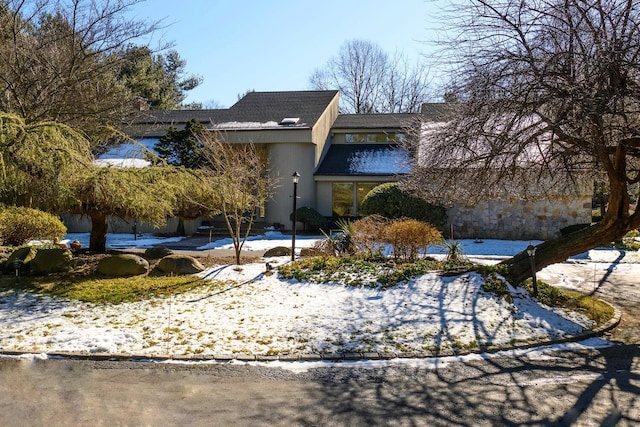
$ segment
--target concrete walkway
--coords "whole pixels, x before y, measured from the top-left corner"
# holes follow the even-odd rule
[[[218,248],[212,249],[207,249],[203,250],[198,248],[202,247],[210,243],[210,240],[208,236],[189,236],[180,241],[161,245],[170,249],[176,253],[178,253],[195,257],[205,257],[220,258],[235,257],[235,249],[222,249]],[[243,249],[241,252],[241,258],[259,258],[263,256],[266,251],[252,251]],[[143,253],[145,249],[135,249],[126,249],[127,252],[136,252]]]

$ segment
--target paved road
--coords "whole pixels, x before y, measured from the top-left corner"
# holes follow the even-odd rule
[[[366,369],[345,362],[298,373],[262,365],[217,364],[205,366],[156,364],[137,362],[101,362],[62,360],[25,361],[0,359],[0,426],[292,426],[301,425],[346,426],[499,426],[528,425],[629,426],[640,425],[640,352],[638,346],[621,346],[598,351],[498,358],[441,364],[432,368],[413,361],[387,363]]]
[[[356,363],[331,364],[296,373],[272,365],[221,364],[207,365],[179,365],[136,362],[106,362],[59,360],[21,360],[0,358],[0,426],[7,426],[268,426],[317,425],[332,426],[355,425],[416,426],[512,426],[517,425],[640,426],[640,346],[637,339],[638,277],[621,266],[599,270],[588,265],[574,264],[562,276],[551,270],[541,272],[562,285],[591,287],[623,308],[623,326],[611,336],[628,342],[607,349],[572,352],[551,351],[462,361],[442,359],[438,362],[409,360],[371,364],[366,368]]]
[[[622,319],[620,325],[611,334],[610,339],[628,344],[640,344],[640,267],[636,264],[631,264],[572,262],[552,265],[537,274],[540,279],[557,286],[579,289],[582,293],[593,294],[617,306],[622,312]]]

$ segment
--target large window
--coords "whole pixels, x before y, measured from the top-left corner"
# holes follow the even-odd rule
[[[333,216],[337,217],[354,216],[354,183],[348,182],[346,183],[333,183],[333,188],[332,192],[333,198]]]
[[[337,217],[354,216],[358,215],[358,210],[367,194],[375,187],[381,184],[380,182],[341,182],[339,183],[333,183],[332,193],[333,201],[333,216]]]
[[[402,142],[404,139],[404,134],[397,132],[381,132],[377,133],[345,133],[345,141],[348,143],[373,143],[377,142],[381,143]]]

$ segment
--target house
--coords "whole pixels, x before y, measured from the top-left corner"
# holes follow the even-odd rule
[[[281,181],[273,196],[260,211],[256,220],[266,225],[277,224],[291,230],[290,214],[293,208],[292,195],[293,191],[292,174],[297,171],[300,175],[297,191],[297,207],[310,207],[327,217],[350,217],[358,215],[358,209],[363,199],[370,190],[379,184],[397,180],[399,176],[410,171],[407,153],[397,146],[405,137],[405,131],[423,117],[435,121],[446,120],[447,104],[426,104],[420,114],[338,114],[339,91],[289,91],[285,92],[250,92],[228,109],[163,111],[139,111],[122,130],[149,148],[173,126],[180,130],[191,119],[196,118],[209,130],[218,131],[226,142],[234,144],[252,143],[266,148],[270,163],[270,173]],[[560,206],[498,206],[490,200],[487,206],[478,207],[456,206],[449,210],[451,221],[460,232],[459,236],[512,238],[522,230],[523,223],[528,222],[533,214],[537,219],[534,228],[545,232],[528,234],[529,238],[545,238],[563,226],[587,220],[587,198]],[[115,221],[111,225],[111,231],[129,232],[131,228],[128,223]],[[202,221],[186,221],[185,226],[187,233],[194,233]],[[164,232],[175,230],[175,224],[169,222]],[[567,217],[565,207],[571,210]]]
[[[501,198],[485,197],[477,203],[458,203],[449,207],[447,211],[448,221],[457,238],[544,240],[558,236],[563,228],[577,224],[591,223],[592,213],[593,183],[587,175],[584,179],[573,182],[572,188],[563,190],[556,189],[552,190],[553,194],[546,194],[544,198],[525,200],[521,197]],[[423,104],[421,111],[423,131],[430,132],[446,122],[452,111],[452,104],[436,104]]]

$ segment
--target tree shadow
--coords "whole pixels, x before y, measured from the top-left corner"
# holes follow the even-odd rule
[[[434,360],[435,369],[421,368],[418,363],[390,364],[377,368],[361,369],[342,367],[324,368],[318,372],[320,387],[315,388],[311,400],[318,404],[307,413],[300,413],[295,421],[301,425],[325,425],[480,426],[504,426],[637,425],[640,421],[640,348],[634,345],[613,347],[585,352],[571,352],[557,353],[554,357],[530,358],[526,356],[500,357],[478,360],[458,361]]]
[[[616,268],[621,262],[625,255],[624,251],[619,251],[619,255],[615,260],[610,263],[601,279],[598,281],[598,285],[594,287],[594,289],[587,295],[591,296],[595,295],[606,283],[610,277],[614,272]]]

